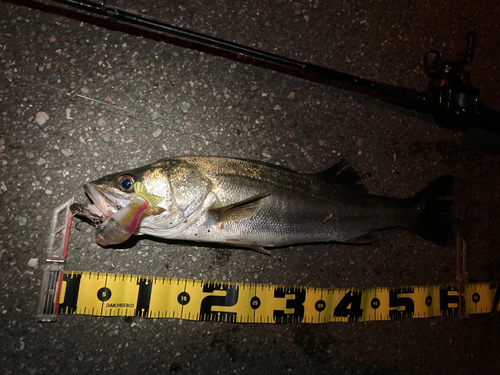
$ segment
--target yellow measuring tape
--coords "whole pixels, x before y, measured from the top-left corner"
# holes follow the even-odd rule
[[[488,313],[499,310],[500,283],[477,283],[465,285],[462,291],[458,285],[415,286],[392,288],[381,287],[364,289],[327,289],[296,286],[292,287],[247,283],[210,282],[186,279],[74,271],[48,271],[54,293],[44,304],[44,314],[66,315],[79,314],[98,316],[137,316],[151,318],[176,318],[200,321],[222,321],[242,323],[316,323],[382,321],[406,318],[420,318],[459,314],[461,306],[466,315]]]

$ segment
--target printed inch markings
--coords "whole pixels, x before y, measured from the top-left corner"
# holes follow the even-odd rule
[[[334,289],[330,297],[331,302],[334,307],[333,313],[330,321],[341,322],[359,322],[363,315],[363,309],[361,304],[363,292],[362,290],[340,289]]]
[[[108,274],[105,288],[100,290],[99,293],[108,293],[103,297],[101,296],[97,297],[103,302],[103,311],[102,315],[107,316],[132,316],[136,315],[137,302],[140,288],[139,277],[136,275],[118,275]]]
[[[190,320],[199,320],[200,314],[200,306],[202,301],[204,297],[203,290],[203,282],[198,280],[185,280],[185,287],[184,292],[181,292],[178,296],[178,304],[186,303],[182,306],[182,310],[180,318]]]
[[[241,288],[240,295],[237,322],[242,323],[251,323],[256,322],[255,318],[256,310],[260,308],[262,304],[260,298],[256,295],[259,284],[243,284],[243,287]]]
[[[440,300],[441,290],[440,286],[427,286],[423,287],[416,287],[416,297],[417,297],[415,306],[416,308],[416,317],[433,317],[442,315],[441,309],[441,305]]]
[[[327,309],[327,304],[323,297],[323,289],[319,288],[309,288],[305,288],[305,300],[303,304],[304,308],[304,315],[303,322],[308,323],[320,323],[323,318],[325,310]]]
[[[465,295],[466,300],[467,314],[489,313],[493,311],[498,311],[500,303],[500,283],[478,283],[476,284],[471,284],[466,286]]]
[[[333,318],[335,306],[334,303],[334,289],[320,289],[311,295],[309,292],[307,295],[307,301],[310,301],[311,296],[313,296],[314,307],[314,311],[309,310],[308,316],[316,316],[317,319],[312,318],[311,321],[313,323],[324,323],[331,322]],[[309,307],[310,303],[307,304]]]
[[[249,304],[253,311],[254,319],[253,321],[257,323],[278,323],[299,322],[303,321],[305,314],[305,309],[304,305],[306,294],[306,288],[299,287],[272,286],[259,284],[255,286],[255,295],[251,296]]]
[[[390,319],[389,312],[390,312],[389,305],[390,294],[388,288],[371,288],[373,289],[364,290],[362,294],[361,303],[361,307],[363,315],[361,321],[388,320]]]
[[[439,304],[441,315],[458,315],[459,309],[459,298],[460,298],[458,289],[458,285],[449,285],[440,287]]]
[[[208,321],[221,321],[236,322],[238,314],[238,310],[236,306],[238,303],[240,292],[240,287],[236,284],[212,282],[203,283],[202,290],[204,296],[201,302],[199,314],[199,320]]]
[[[186,291],[189,280],[174,278],[154,278],[149,308],[149,317],[154,318],[183,318],[183,308],[192,302],[190,293]]]
[[[458,315],[460,298],[468,314],[480,314],[499,310],[500,290],[498,283],[478,283],[466,285],[461,295],[458,285],[443,285],[369,288],[356,290],[347,288],[325,289],[308,287],[201,281],[196,280],[71,271],[65,271],[61,280],[59,298],[54,298],[53,305],[58,305],[58,314],[82,314],[100,316],[136,316],[152,318],[179,318],[189,320],[249,323],[273,323],[278,324],[377,321],[452,315]]]
[[[253,322],[258,323],[273,323],[273,314],[274,310],[284,310],[286,307],[286,301],[283,299],[275,299],[274,294],[275,288],[269,285],[257,284],[259,285],[255,285],[255,293],[252,297],[250,301],[251,308],[253,309]]]
[[[59,298],[59,304],[57,314],[71,314],[76,313],[77,309],[77,305],[80,286],[81,278],[81,272],[67,272],[63,273],[61,287]]]
[[[76,313],[81,314],[101,316],[103,315],[103,303],[110,298],[110,290],[106,286],[107,274],[94,273],[90,272],[82,272],[81,276],[77,304]]]

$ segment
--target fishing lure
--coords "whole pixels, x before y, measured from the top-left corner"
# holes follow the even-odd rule
[[[129,239],[136,229],[140,222],[142,214],[149,207],[155,207],[163,200],[161,197],[148,193],[146,187],[140,182],[134,183],[134,189],[136,193],[136,197],[125,207],[121,209],[112,216],[103,221],[97,231],[95,239],[98,244],[102,246],[107,246],[121,243]]]

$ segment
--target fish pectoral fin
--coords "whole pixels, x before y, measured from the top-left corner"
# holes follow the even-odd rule
[[[149,206],[142,214],[141,216],[142,218],[150,216],[155,216],[159,215],[164,212],[165,212],[165,209],[161,207],[157,206]]]
[[[370,244],[375,242],[379,240],[379,239],[376,235],[372,233],[369,233],[364,235],[353,238],[346,241],[341,241],[345,243],[356,244]]]
[[[271,252],[255,242],[243,241],[242,241],[238,239],[229,239],[225,241],[224,242],[224,243],[237,247],[241,247],[248,248],[263,254],[267,255],[271,255]]]
[[[212,208],[207,211],[219,221],[224,222],[241,220],[250,216],[256,211],[262,202],[263,199],[271,195],[271,192],[265,192],[236,203],[221,207]]]

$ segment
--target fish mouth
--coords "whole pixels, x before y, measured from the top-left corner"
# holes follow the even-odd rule
[[[93,184],[89,183],[83,186],[85,191],[93,203],[93,205],[86,205],[86,211],[92,216],[96,216],[101,219],[111,217],[123,207],[125,207],[128,203],[125,199],[119,198],[113,195],[103,191]]]

